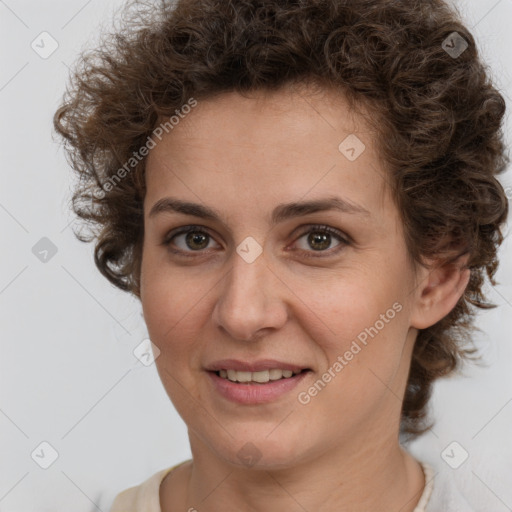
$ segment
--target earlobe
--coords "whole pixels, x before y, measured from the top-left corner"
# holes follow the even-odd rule
[[[464,255],[454,262],[433,267],[423,273],[422,280],[418,286],[414,298],[415,302],[411,318],[411,327],[418,329],[424,329],[433,325],[449,314],[456,305],[468,285],[471,273],[470,269],[466,267],[468,259],[468,255]]]

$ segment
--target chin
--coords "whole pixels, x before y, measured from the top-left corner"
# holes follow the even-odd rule
[[[269,430],[264,433],[258,432],[258,435],[237,436],[236,439],[230,439],[227,444],[222,443],[222,445],[216,448],[217,453],[228,463],[234,465],[239,469],[270,470],[286,469],[294,466],[300,462],[305,456],[301,448],[303,448],[300,437],[295,439],[290,436],[276,435],[274,440],[267,437]]]

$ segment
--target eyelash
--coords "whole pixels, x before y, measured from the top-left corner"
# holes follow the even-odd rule
[[[296,239],[295,242],[305,235],[313,232],[332,235],[337,238],[340,243],[338,246],[333,249],[314,251],[299,250],[300,252],[311,253],[306,256],[309,257],[315,258],[320,257],[327,257],[336,254],[346,246],[351,244],[348,237],[338,230],[325,225],[309,225],[307,230],[302,232]],[[191,225],[168,233],[161,244],[163,246],[167,247],[172,253],[182,255],[185,257],[198,257],[196,256],[205,250],[191,251],[184,251],[180,249],[176,250],[170,248],[172,240],[180,235],[195,232],[205,234],[209,237],[213,238],[209,233],[207,229],[201,226]]]

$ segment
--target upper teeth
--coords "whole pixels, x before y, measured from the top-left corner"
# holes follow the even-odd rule
[[[220,377],[229,379],[234,382],[250,382],[265,383],[270,381],[268,380],[277,380],[283,378],[288,378],[295,374],[300,373],[300,370],[294,371],[289,370],[273,369],[254,372],[230,370],[220,370]]]

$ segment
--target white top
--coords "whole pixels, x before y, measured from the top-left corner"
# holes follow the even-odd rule
[[[446,479],[446,473],[436,473],[429,464],[419,461],[425,474],[425,488],[417,505],[413,512],[475,512],[458,490],[453,480]],[[139,485],[126,489],[117,495],[109,512],[161,512],[159,494],[160,484],[168,473],[177,466],[173,466],[158,472]]]

